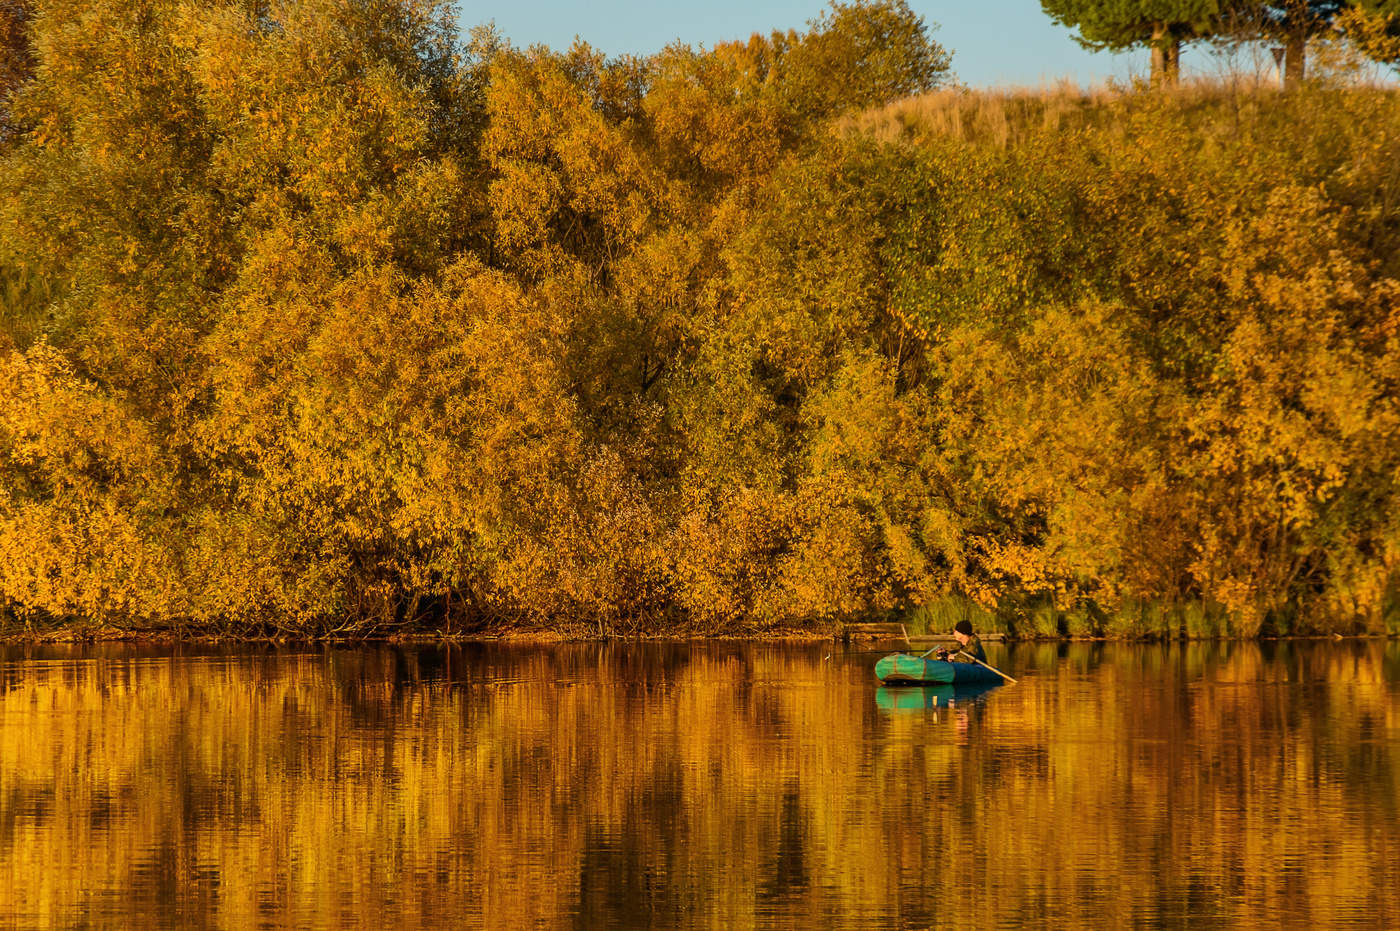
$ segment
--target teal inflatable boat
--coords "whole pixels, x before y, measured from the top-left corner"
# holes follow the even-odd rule
[[[904,653],[896,653],[882,658],[875,664],[875,675],[884,684],[934,684],[993,683],[1002,681],[1002,677],[992,670],[975,663],[958,663],[932,659]]]

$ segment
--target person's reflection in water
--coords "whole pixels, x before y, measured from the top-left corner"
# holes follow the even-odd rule
[[[983,727],[983,721],[988,709],[988,704],[982,695],[951,704],[949,710],[952,718],[952,722],[960,743],[965,744],[978,740]]]

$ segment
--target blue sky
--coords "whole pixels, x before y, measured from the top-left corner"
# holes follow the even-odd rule
[[[561,0],[516,0],[507,6],[460,0],[461,19],[465,27],[493,19],[501,33],[518,47],[539,43],[563,50],[576,35],[608,54],[655,52],[676,39],[692,45],[706,45],[781,28],[802,28],[825,9],[825,0],[708,0],[672,5],[636,0],[597,0],[584,4]],[[1068,78],[1085,86],[1111,79],[1125,80],[1147,72],[1147,53],[1116,55],[1089,52],[1076,45],[1069,31],[1054,24],[1042,11],[1038,0],[968,0],[958,3],[935,0],[910,0],[910,7],[929,24],[937,24],[931,35],[953,54],[953,68],[962,82],[975,87],[999,85],[1038,85]],[[1183,56],[1183,65],[1190,69],[1191,50]]]

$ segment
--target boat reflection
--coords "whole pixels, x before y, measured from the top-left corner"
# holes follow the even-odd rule
[[[876,704],[881,710],[893,712],[918,711],[951,707],[957,704],[969,703],[1002,686],[1001,682],[956,683],[946,683],[917,686],[879,686],[876,690]]]

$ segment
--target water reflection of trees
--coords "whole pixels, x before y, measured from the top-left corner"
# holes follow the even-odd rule
[[[891,714],[876,707],[867,657],[822,658],[822,649],[720,645],[497,647],[202,653],[175,658],[119,649],[31,652],[23,664],[0,662],[0,904],[19,925],[432,926],[449,919],[494,926],[783,926],[993,924],[1005,920],[1227,924],[1269,916],[1329,923],[1360,916],[1394,925],[1400,918],[1390,886],[1399,860],[1396,684],[1388,673],[1397,645],[1338,644],[1021,647],[1005,659],[1023,683],[933,714]]]

